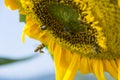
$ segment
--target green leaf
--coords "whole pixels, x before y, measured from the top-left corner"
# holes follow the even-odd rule
[[[19,21],[21,22],[25,22],[26,24],[26,15],[20,14],[19,17],[20,15],[19,19],[20,17]]]
[[[5,58],[0,58],[0,65],[10,64],[11,63],[23,61],[27,60],[32,59],[38,56],[39,55],[32,55],[34,56],[25,57],[27,58],[17,59]]]

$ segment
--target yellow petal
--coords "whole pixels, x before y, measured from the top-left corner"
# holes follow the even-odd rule
[[[105,71],[106,71],[112,76],[115,78],[117,78],[118,72],[117,74],[117,69],[119,68],[115,68],[114,64],[116,63],[112,64],[111,64],[110,60],[104,60],[103,62]],[[114,67],[113,68],[113,66],[114,66]]]
[[[53,55],[53,51],[55,50],[55,45],[56,45],[54,40],[51,38],[49,39],[48,48],[49,52]]]
[[[118,60],[118,80],[120,80],[120,60]]]
[[[18,9],[18,3],[17,5],[16,0],[5,0],[4,2],[7,7],[12,10]]]
[[[67,70],[63,79],[64,80],[73,80],[75,75],[76,75],[76,73],[78,70],[79,57],[79,55],[75,53],[69,66]]]
[[[55,66],[56,74],[56,80],[61,80],[63,75],[64,75],[65,70],[63,66],[61,64],[60,66],[60,61],[62,60],[60,60],[62,52],[61,51],[61,47],[60,46],[56,44],[53,54],[53,56],[55,64],[56,68]]]
[[[118,0],[118,5],[120,8],[120,0]]]
[[[22,38],[22,43],[26,42],[25,41],[25,34],[26,33],[22,32],[22,36],[21,40]]]
[[[67,73],[68,72],[67,70],[71,70],[72,71],[72,67],[70,67],[70,64],[72,66],[71,62],[73,57],[73,53],[70,51],[63,48],[62,48],[62,46],[58,44],[54,43],[55,45],[54,45],[54,49],[52,53],[53,53],[54,64],[55,63],[55,70],[56,70],[56,80],[63,80],[63,79],[66,73],[69,74]],[[50,47],[48,47],[49,49]],[[71,76],[71,77],[73,77]],[[48,45],[49,46],[49,45]],[[74,65],[74,64],[73,64]],[[67,72],[66,71],[67,71]],[[69,76],[70,77],[70,76]],[[66,79],[66,78],[65,79]],[[69,79],[68,80],[69,80]]]
[[[118,65],[116,60],[110,60],[110,63],[114,69],[114,71],[116,71],[117,73],[118,69]]]
[[[92,63],[93,68],[93,72],[97,78],[99,80],[106,80],[104,75],[104,71],[103,64],[102,60],[99,60],[96,59],[92,60],[93,65]]]
[[[79,68],[81,73],[86,74],[92,72],[90,70],[90,66],[89,62],[90,60],[89,59],[85,57],[81,57],[79,64],[80,65]]]

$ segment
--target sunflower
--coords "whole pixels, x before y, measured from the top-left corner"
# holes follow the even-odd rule
[[[23,32],[22,38],[23,42],[26,35],[30,37],[40,41],[41,42],[46,46],[53,57],[54,62],[55,64],[56,76],[56,80],[73,80],[76,73],[78,71],[83,74],[93,73],[97,78],[99,80],[106,80],[106,77],[104,76],[104,72],[108,72],[113,78],[120,80],[120,49],[120,19],[120,0],[67,0],[16,0],[11,0],[11,2],[8,1],[10,0],[5,0],[6,6],[7,6],[12,9],[17,9],[24,13],[26,17],[26,23]]]

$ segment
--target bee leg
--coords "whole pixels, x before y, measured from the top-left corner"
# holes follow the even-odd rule
[[[41,50],[38,52],[43,53],[45,52]]]

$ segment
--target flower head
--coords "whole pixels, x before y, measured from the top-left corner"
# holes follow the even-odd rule
[[[106,80],[105,75],[104,77],[104,72],[108,72],[110,75],[119,80],[120,78],[120,60],[119,62],[120,56],[120,43],[119,45],[120,37],[120,27],[119,29],[120,23],[119,17],[120,11],[119,4],[119,0],[112,1],[106,0],[100,0],[96,2],[96,0],[44,0],[19,0],[21,1],[17,1],[22,5],[19,6],[24,12],[26,16],[26,25],[25,25],[23,33],[28,36],[37,40],[41,41],[44,45],[48,47],[48,49],[53,56],[54,61],[56,69],[56,80],[73,80],[75,75],[78,70],[80,70],[80,72],[84,74],[88,73],[92,73],[96,76],[98,80]]]

